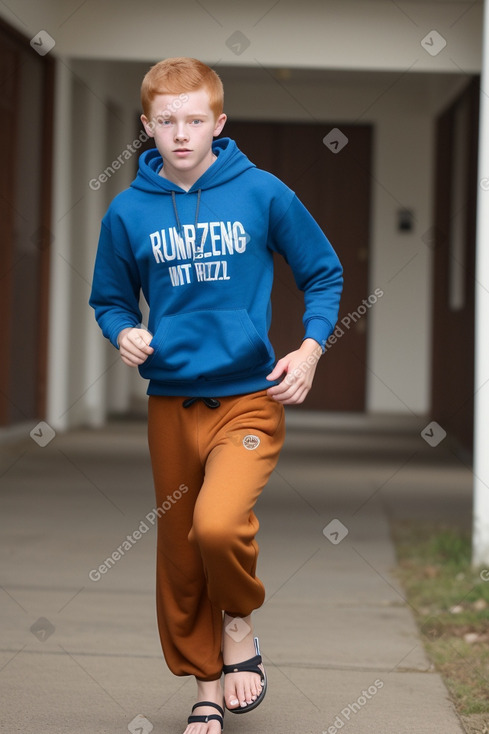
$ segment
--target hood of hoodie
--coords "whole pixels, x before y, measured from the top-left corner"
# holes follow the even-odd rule
[[[187,192],[176,184],[159,175],[163,162],[162,156],[156,148],[144,152],[139,158],[139,169],[135,180],[131,183],[131,187],[150,193],[191,193],[198,190],[207,190],[223,184],[230,180],[235,179],[238,175],[255,166],[239,149],[234,141],[228,138],[221,138],[213,141],[212,150],[217,158]]]

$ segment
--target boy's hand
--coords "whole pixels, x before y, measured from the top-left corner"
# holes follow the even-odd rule
[[[304,401],[312,385],[317,363],[322,353],[321,347],[315,340],[307,338],[303,342],[299,349],[288,354],[278,361],[273,371],[267,376],[267,380],[276,380],[285,375],[279,384],[272,387],[267,391],[268,395],[282,404],[299,404]]]
[[[155,349],[149,346],[153,336],[146,329],[131,327],[122,330],[118,335],[117,340],[119,347],[121,359],[127,366],[135,367],[142,364]]]

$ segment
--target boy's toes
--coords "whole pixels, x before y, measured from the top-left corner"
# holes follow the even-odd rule
[[[251,687],[251,692],[254,700],[259,696],[263,688],[263,684],[261,679],[256,676],[254,676],[254,680]]]
[[[252,697],[252,693],[249,687],[247,686],[244,687],[243,696],[240,698],[241,706],[245,706],[251,704],[253,699]]]
[[[236,690],[236,696],[239,701],[239,705],[242,707],[246,705],[247,695],[246,691],[245,686],[240,684],[241,685],[237,685]]]
[[[225,694],[226,705],[228,709],[244,708],[254,702],[259,696],[262,691],[263,686],[261,680],[257,675],[252,675],[249,680],[236,680],[233,688]]]
[[[231,693],[233,694],[229,694],[226,698],[227,702],[227,706],[230,710],[231,709],[239,707],[240,703],[238,699],[237,697],[236,699],[236,693]]]

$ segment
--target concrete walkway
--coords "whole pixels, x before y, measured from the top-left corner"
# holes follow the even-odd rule
[[[280,464],[258,504],[260,548],[259,573],[267,588],[267,601],[254,617],[269,677],[269,692],[263,706],[246,716],[225,716],[225,731],[238,733],[333,734],[341,730],[350,734],[460,734],[463,730],[439,675],[431,670],[410,611],[394,576],[395,557],[389,531],[389,517],[439,519],[444,515],[470,522],[471,474],[446,441],[431,448],[418,434],[424,425],[414,421],[403,425],[332,417],[312,428],[293,412]],[[5,731],[29,734],[115,734],[132,733],[181,734],[194,697],[194,681],[169,674],[163,661],[157,635],[154,606],[154,527],[151,521],[154,502],[144,423],[118,421],[102,431],[79,431],[57,436],[42,448],[47,431],[38,428],[36,437],[1,449],[1,588],[0,688],[2,692],[2,723]],[[98,569],[126,540],[124,552],[105,574]]]

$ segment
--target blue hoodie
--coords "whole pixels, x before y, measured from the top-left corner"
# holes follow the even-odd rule
[[[164,162],[156,148],[141,154],[138,174],[132,185],[113,200],[102,222],[90,301],[103,334],[117,347],[117,336],[123,328],[140,326],[142,317],[139,306],[140,290],[150,307],[148,329],[153,336],[154,351],[139,368],[141,375],[149,380],[148,394],[198,397],[236,395],[265,389],[276,383],[266,380],[276,361],[268,335],[271,319],[270,299],[273,276],[273,251],[283,255],[293,272],[298,287],[305,293],[304,338],[314,338],[323,348],[336,323],[343,279],[341,264],[322,230],[291,190],[273,175],[255,167],[230,138],[219,139],[212,144],[217,159],[187,192],[158,174]]]

